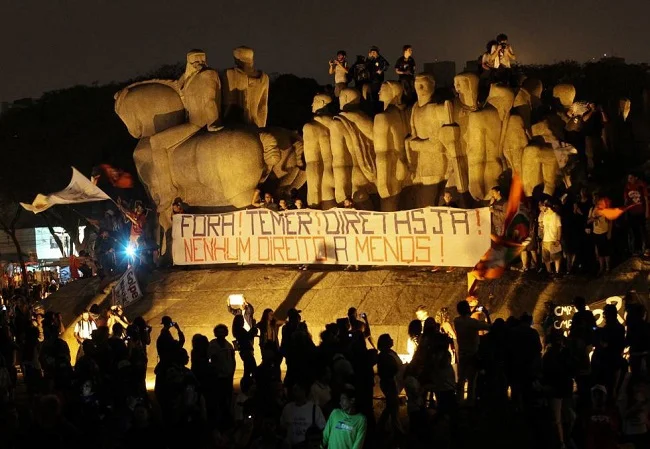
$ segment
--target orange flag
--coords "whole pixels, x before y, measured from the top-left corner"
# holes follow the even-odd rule
[[[124,170],[115,168],[108,164],[101,164],[100,167],[106,176],[109,182],[115,187],[124,189],[133,188],[134,182],[132,175]]]

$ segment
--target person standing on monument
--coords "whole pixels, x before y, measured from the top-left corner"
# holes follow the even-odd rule
[[[403,54],[397,61],[395,65],[395,71],[397,74],[404,90],[403,97],[407,104],[413,104],[415,97],[415,92],[414,87],[416,63],[412,56],[413,54],[413,47],[410,45],[403,45]]]
[[[349,70],[346,53],[344,50],[338,50],[336,59],[329,60],[329,74],[334,75],[335,89],[334,94],[338,98],[340,93],[342,89],[346,88],[348,84],[348,72]]]
[[[547,273],[550,275],[553,273],[552,269],[552,265],[554,265],[556,275],[559,275],[563,256],[562,251],[561,239],[562,235],[562,226],[560,217],[553,209],[550,200],[546,200],[541,203],[539,221],[540,229],[542,236],[542,259],[545,265]]]
[[[371,99],[376,108],[379,100],[379,92],[384,81],[386,71],[390,66],[387,60],[381,55],[378,47],[372,46],[369,51],[366,64],[369,75]]]

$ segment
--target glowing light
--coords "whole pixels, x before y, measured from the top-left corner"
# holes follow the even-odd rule
[[[136,249],[130,244],[126,246],[125,252],[128,257],[134,257],[136,254]]]

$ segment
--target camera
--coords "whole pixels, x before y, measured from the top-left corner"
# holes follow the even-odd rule
[[[177,322],[171,322],[171,326],[175,327],[176,325],[177,327]]]
[[[366,313],[361,313],[361,317],[365,319],[367,318],[367,317]]]

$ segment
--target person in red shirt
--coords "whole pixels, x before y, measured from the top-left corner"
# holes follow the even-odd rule
[[[646,245],[646,237],[645,226],[646,220],[650,215],[650,203],[648,197],[648,187],[646,183],[633,174],[629,174],[627,183],[624,192],[624,202],[625,206],[630,207],[627,212],[627,218],[629,229],[632,233],[633,237],[633,243],[632,252],[637,255],[641,254]]]
[[[587,449],[616,449],[619,447],[617,441],[617,436],[619,428],[619,421],[617,412],[607,405],[607,389],[602,385],[594,385],[591,390],[592,398],[592,407],[584,416],[583,427],[585,442],[584,447]]]

